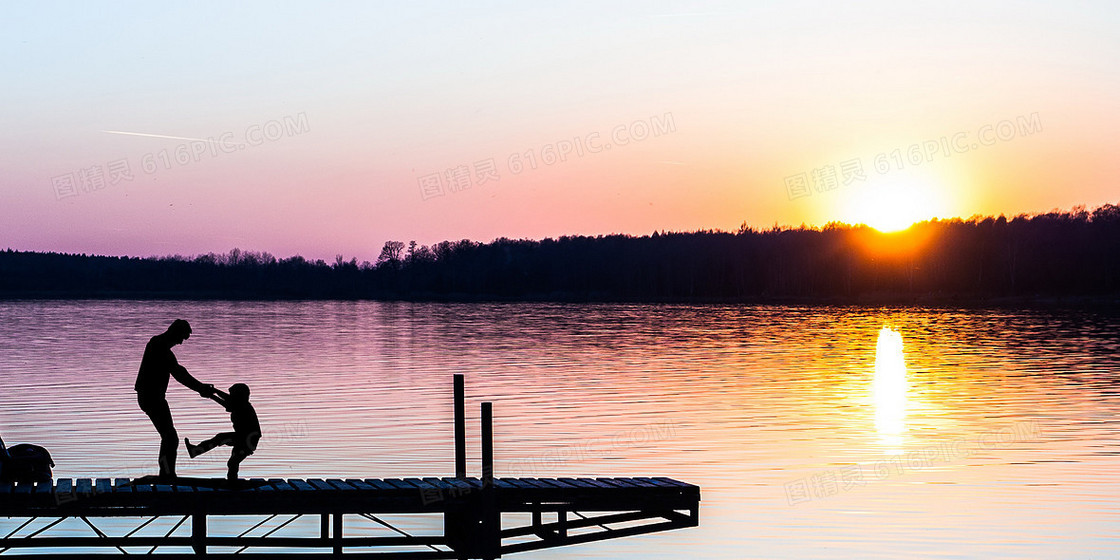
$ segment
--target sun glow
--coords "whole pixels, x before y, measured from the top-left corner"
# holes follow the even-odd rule
[[[885,233],[904,230],[917,222],[946,215],[947,207],[945,200],[944,189],[928,178],[915,176],[899,176],[874,182],[854,193],[847,209],[845,221],[855,224],[863,223]]]
[[[876,348],[876,357],[874,379],[874,393],[876,429],[885,444],[896,445],[901,442],[901,434],[906,431],[907,385],[907,375],[903,352],[903,341],[900,333],[885,326],[879,332]]]

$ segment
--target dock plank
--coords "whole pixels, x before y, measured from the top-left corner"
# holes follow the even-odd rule
[[[535,488],[542,489],[553,489],[554,487],[540,479],[534,478],[527,478],[522,480],[526,481],[525,482]]]
[[[73,485],[71,479],[67,478],[63,479],[58,479],[56,482],[55,494],[57,499],[60,503],[70,499],[73,497]]]
[[[556,478],[548,478],[544,479],[537,479],[541,482],[549,485],[549,486],[565,490],[568,490],[576,488],[576,486]]]
[[[256,492],[269,492],[274,491],[272,487],[264,478],[248,478],[249,488],[247,489]]]
[[[314,487],[315,489],[325,491],[332,491],[337,490],[324,480],[320,479],[308,479],[307,483]]]
[[[525,479],[513,478],[501,478],[500,480],[505,483],[510,484],[513,488],[518,489],[532,489],[536,487],[528,483]]]
[[[290,479],[286,482],[299,491],[314,491],[315,487],[310,484],[306,481],[301,479]]]
[[[464,480],[452,477],[446,477],[442,480],[449,484],[455,489],[462,491],[470,491],[474,489],[472,485]]]
[[[652,477],[652,480],[672,485],[683,488],[694,488],[697,486],[667,477]]]
[[[436,477],[424,477],[423,480],[442,491],[450,490],[450,489],[454,488],[453,486]]]
[[[404,490],[409,491],[414,490],[417,488],[401,479],[384,479],[384,481],[399,490]]]
[[[557,479],[566,483],[576,488],[593,488],[595,487],[587,483],[574,478],[569,478],[566,477]]]
[[[648,482],[642,481],[636,478],[630,477],[623,478],[618,478],[617,480],[623,481],[631,485],[636,485],[640,487],[651,488],[656,488],[657,485]]]
[[[577,486],[567,482],[563,481],[558,478],[548,478],[546,479],[540,479],[543,481],[553,486],[561,489],[566,491],[569,490],[573,490],[578,488]]]
[[[284,492],[293,492],[297,490],[293,486],[283,479],[275,478],[273,479],[268,479],[268,481],[272,487],[279,491]]]
[[[669,483],[658,481],[648,477],[632,477],[635,479],[646,483],[659,488],[677,488],[677,487]]]
[[[327,479],[326,482],[336,489],[342,491],[352,491],[357,490],[354,486],[340,479]]]
[[[34,483],[21,483],[16,484],[15,490],[13,494],[17,496],[29,496],[32,492],[34,488]]]
[[[351,485],[356,489],[362,491],[372,491],[376,490],[376,488],[362,480],[358,479],[345,479],[346,483]]]
[[[421,490],[431,491],[432,490],[437,490],[439,488],[419,478],[403,478],[404,482],[408,483],[416,487]]]
[[[35,488],[34,493],[40,499],[44,498],[48,498],[53,495],[54,489],[53,482],[42,482],[37,484]]]
[[[622,480],[624,479],[614,478],[600,478],[599,481],[609,485],[612,485],[621,488],[638,488],[639,486],[633,483]]]
[[[365,479],[365,482],[380,491],[393,491],[398,490],[398,488],[382,479]]]
[[[577,478],[578,481],[591,487],[600,489],[605,488],[615,488],[614,486],[607,484],[603,482],[599,479],[587,478]]]
[[[114,493],[132,493],[134,489],[133,489],[128,478],[117,478],[114,482]]]

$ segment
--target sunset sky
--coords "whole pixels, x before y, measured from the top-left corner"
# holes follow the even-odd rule
[[[470,3],[273,3],[8,3],[0,10],[0,248],[139,256],[223,252],[235,248],[331,260],[336,253],[374,261],[384,241],[526,238],[684,230],[771,226],[1016,213],[1120,202],[1120,12],[1107,2],[860,3],[842,7],[822,2],[742,3]]]

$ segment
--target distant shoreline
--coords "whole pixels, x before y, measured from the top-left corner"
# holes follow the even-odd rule
[[[509,297],[478,295],[391,297],[281,297],[255,294],[191,292],[91,292],[75,291],[53,292],[0,292],[0,301],[129,301],[248,302],[328,302],[361,301],[396,303],[454,303],[458,304],[531,303],[629,305],[720,305],[818,307],[919,307],[942,308],[1062,308],[1098,307],[1120,309],[1120,295],[1045,295],[1023,296],[873,294],[850,298],[821,297],[723,298],[673,298],[653,299],[597,297],[574,294],[555,294],[548,296]]]
[[[1029,216],[940,220],[918,223],[901,232],[883,233],[865,226],[831,225],[821,228],[755,230],[744,225],[737,231],[655,232],[650,235],[569,236],[539,240],[447,241],[430,246],[394,241],[386,242],[375,264],[337,256],[333,263],[233,249],[226,254],[140,258],[0,250],[0,298],[38,298],[295,300],[631,302],[636,303],[722,303],[800,305],[915,305],[938,306],[1114,305],[1120,298],[1120,206],[1106,205],[1090,211],[1082,209]]]

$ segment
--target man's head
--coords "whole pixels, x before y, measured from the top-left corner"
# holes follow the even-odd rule
[[[236,383],[229,387],[229,395],[233,398],[240,401],[249,401],[250,389],[245,383]]]
[[[192,332],[191,327],[187,321],[182,319],[176,319],[168,328],[167,333],[173,340],[172,345],[180,343],[189,338]]]

